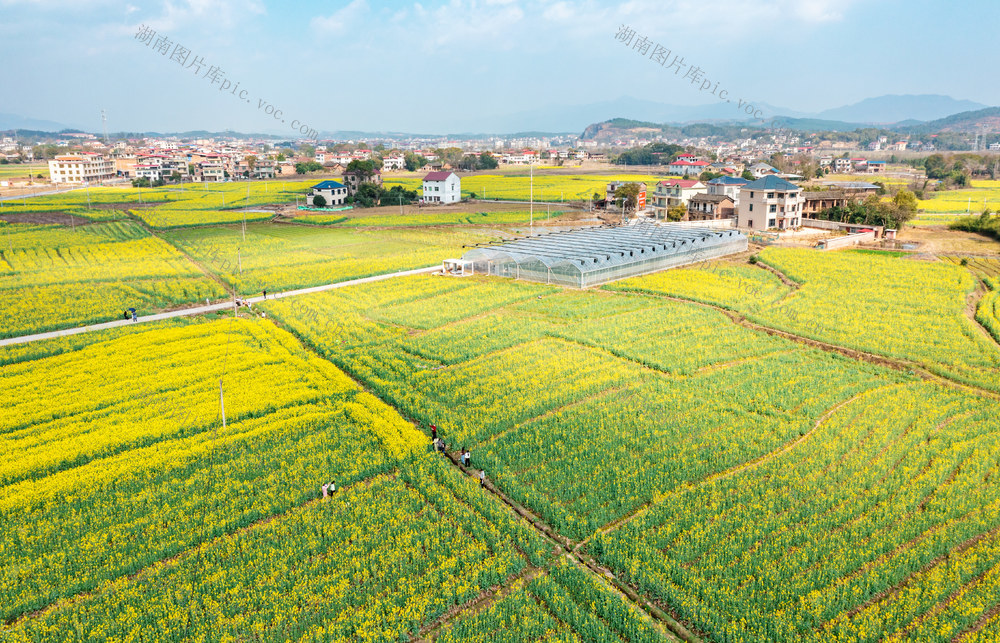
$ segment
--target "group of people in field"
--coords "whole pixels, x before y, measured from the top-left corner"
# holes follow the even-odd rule
[[[433,447],[436,452],[439,451],[446,456],[448,447],[446,442],[438,436],[438,431],[436,425],[431,424],[430,427]],[[471,453],[464,445],[459,453],[459,463],[463,468],[471,468]],[[485,485],[485,470],[480,468],[478,476],[482,487]]]
[[[432,439],[433,448],[435,452],[439,452],[447,456],[448,454],[448,448],[446,443],[438,434],[437,426],[432,424],[430,428]],[[471,453],[464,445],[458,455],[458,462],[463,468],[467,469],[471,468]],[[336,482],[326,482],[321,485],[322,498],[328,498],[337,491]],[[477,476],[481,486],[485,486],[486,482],[485,469],[480,469]]]

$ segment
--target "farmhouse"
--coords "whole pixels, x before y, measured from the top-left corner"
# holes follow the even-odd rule
[[[740,188],[750,182],[740,177],[724,176],[709,180],[707,184],[707,194],[712,195],[721,195],[730,197],[736,206],[739,202],[738,197]]]
[[[688,204],[687,220],[716,220],[733,218],[735,214],[735,206],[732,198],[726,195],[712,194],[696,194],[689,199]]]
[[[741,188],[737,220],[738,227],[759,231],[771,229],[795,228],[800,227],[804,197],[801,187],[781,178],[772,175],[751,182]]]
[[[325,200],[325,206],[336,206],[343,205],[348,195],[348,190],[342,183],[330,180],[326,180],[314,185],[308,195],[306,200],[308,205],[316,205],[315,199],[318,195]]]
[[[692,174],[698,175],[705,171],[708,167],[709,163],[705,161],[691,160],[677,160],[667,166],[667,172],[671,174],[678,174],[684,176]]]
[[[376,169],[372,175],[366,175],[365,173],[353,171],[345,171],[342,175],[342,182],[347,187],[349,196],[354,196],[362,183],[372,183],[378,186],[382,186],[382,177],[379,171]]]
[[[461,200],[461,192],[460,179],[455,173],[447,171],[436,171],[428,174],[424,177],[422,185],[422,203],[440,203],[445,204],[456,203]]]
[[[653,194],[653,211],[656,218],[666,219],[667,210],[671,207],[682,205],[686,207],[689,199],[696,194],[705,193],[707,188],[700,181],[687,179],[668,179],[657,183],[657,186]]]

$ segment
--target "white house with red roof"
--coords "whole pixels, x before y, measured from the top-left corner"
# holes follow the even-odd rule
[[[683,159],[679,158],[667,166],[668,173],[686,176],[693,174],[698,175],[705,171],[709,167],[710,163],[706,161]]]
[[[422,203],[455,204],[461,200],[461,190],[460,179],[455,173],[448,171],[436,171],[428,173],[424,178],[422,184]]]
[[[681,205],[686,208],[691,197],[697,194],[707,193],[707,186],[698,180],[688,179],[669,179],[659,181],[653,194],[653,211],[656,218],[666,218],[667,210],[671,207]]]

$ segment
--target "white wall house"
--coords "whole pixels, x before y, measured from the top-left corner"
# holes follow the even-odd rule
[[[111,179],[116,175],[113,161],[100,154],[72,154],[56,156],[55,159],[49,161],[49,170],[51,181],[55,183],[72,183],[95,182]]]
[[[707,182],[707,194],[711,195],[728,196],[737,207],[739,203],[739,190],[750,181],[739,177],[724,176],[713,179]]]
[[[405,158],[402,156],[387,156],[382,158],[382,162],[383,164],[382,169],[387,171],[404,169],[405,165]]]
[[[782,229],[797,228],[801,226],[802,212],[804,201],[803,191],[801,187],[774,175],[770,175],[749,183],[740,189],[740,204],[737,209],[737,227],[757,231],[772,229]]]
[[[326,203],[324,207],[338,206],[343,205],[345,200],[348,196],[348,188],[338,181],[327,180],[314,185],[311,190],[306,199],[307,206],[314,206],[314,197],[321,196],[325,199]]]
[[[686,208],[691,197],[697,194],[706,193],[706,186],[699,181],[691,179],[669,179],[658,182],[652,198],[653,211],[656,218],[665,219],[668,208],[681,205]]]
[[[447,171],[430,172],[424,177],[422,185],[422,203],[439,203],[446,204],[459,202],[461,198],[461,192],[460,179],[455,173]]]

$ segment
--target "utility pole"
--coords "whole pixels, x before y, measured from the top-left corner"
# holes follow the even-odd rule
[[[529,229],[530,233],[533,233],[533,165],[529,164],[529,212]]]
[[[103,108],[101,111],[101,117],[103,125],[104,141],[106,146],[109,144],[107,129],[107,121],[106,112]]]
[[[220,406],[222,421],[222,426],[225,431],[226,428],[226,417],[224,404],[223,387],[223,381],[220,377],[219,385],[220,397]]]

